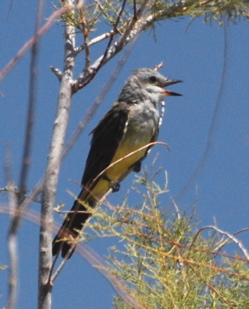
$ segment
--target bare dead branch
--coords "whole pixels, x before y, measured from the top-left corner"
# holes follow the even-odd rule
[[[55,74],[59,81],[61,81],[63,74],[59,69],[52,66],[50,66],[51,73],[52,72]]]
[[[9,263],[9,275],[8,296],[7,309],[10,309],[15,308],[16,302],[17,304],[18,284],[18,254],[17,235],[17,231],[19,220],[16,220],[16,209],[18,209],[18,206],[16,197],[15,193],[10,190],[9,195],[10,216],[11,223],[10,226],[8,234],[8,241]]]
[[[224,235],[229,239],[233,241],[237,245],[244,255],[249,262],[249,254],[247,250],[244,246],[242,242],[234,236],[237,234],[242,231],[239,231],[239,232],[232,234],[230,233],[222,230],[215,226],[206,226],[204,227],[199,229],[198,233],[196,234],[195,238],[203,231],[208,229],[212,229],[223,235]],[[223,243],[226,242],[228,241],[223,241]],[[246,230],[248,229],[244,229]]]
[[[152,0],[145,0],[142,4],[140,8],[137,12],[136,18],[133,17],[128,24],[124,33],[119,40],[112,44],[114,36],[116,32],[117,26],[121,17],[122,12],[123,12],[126,1],[124,1],[113,29],[113,33],[111,33],[109,42],[105,51],[103,55],[98,58],[89,68],[88,72],[82,72],[76,80],[73,85],[73,92],[76,92],[86,86],[95,76],[102,66],[112,59],[115,55],[121,51],[125,46],[133,40],[140,34],[147,22],[145,21],[147,20],[143,15],[147,9],[147,7],[152,4]]]
[[[111,31],[98,36],[90,41],[89,40],[88,47],[89,47],[98,43],[108,38],[112,35],[113,35],[113,30],[111,30]],[[81,52],[85,50],[85,46],[84,44],[75,48],[75,53],[76,55]]]
[[[62,156],[64,140],[69,116],[69,112],[71,104],[71,98],[72,94],[71,89],[71,85],[74,67],[74,62],[75,30],[73,26],[66,22],[65,27],[65,38],[66,42],[65,46],[64,67],[59,93],[58,99],[56,116],[52,135],[45,180],[43,188],[42,198],[41,219],[40,236],[39,271],[39,290],[38,309],[47,309],[51,307],[51,286],[49,281],[51,272],[52,262],[52,255],[51,248],[53,228],[53,209],[58,178]],[[74,6],[74,0],[69,0],[65,3],[72,9]]]
[[[44,4],[44,0],[38,0],[38,7],[36,21],[35,25],[34,42],[31,53],[30,74],[29,97],[26,125],[25,140],[23,150],[22,162],[22,166],[20,174],[19,187],[19,192],[18,196],[19,200],[19,205],[24,198],[23,196],[26,192],[26,184],[28,176],[29,169],[31,162],[31,154],[33,131],[35,119],[36,95],[37,86],[38,66],[39,44],[39,40],[38,31],[42,22]]]
[[[37,64],[38,50],[39,49],[38,42],[38,38],[37,34],[41,23],[43,12],[44,0],[39,0],[38,5],[35,29],[34,39],[34,43],[32,51],[31,63],[30,68],[30,81],[29,104],[28,109],[26,131],[24,147],[23,154],[23,162],[21,171],[20,176],[20,183],[18,193],[14,193],[14,191],[9,190],[11,213],[11,217],[8,238],[9,250],[10,266],[9,289],[9,297],[8,301],[7,308],[10,309],[14,308],[17,301],[18,277],[18,258],[17,237],[17,233],[21,218],[18,211],[21,203],[25,199],[26,184],[29,166],[31,158],[31,150],[33,129],[36,91]],[[19,201],[16,201],[18,197]]]
[[[23,46],[17,53],[2,70],[0,73],[0,81],[5,78],[8,74],[13,68],[22,58],[27,51],[36,43],[37,38],[39,38],[47,32],[60,15],[64,13],[70,9],[67,7],[62,7],[53,13],[48,19],[44,26],[40,28],[35,37],[33,37],[24,44]]]
[[[114,25],[112,30],[110,33],[110,37],[106,48],[105,51],[98,64],[94,69],[89,65],[87,70],[83,71],[84,72],[80,75],[84,77],[82,78],[78,78],[77,82],[73,84],[73,91],[76,92],[80,89],[84,88],[96,75],[97,73],[103,65],[105,60],[107,56],[115,35],[117,32],[117,28],[121,17],[125,7],[126,1],[127,0],[123,0],[123,2],[117,18]]]
[[[13,220],[13,216],[15,216],[15,211],[17,207],[16,192],[16,188],[12,180],[11,157],[10,150],[7,146],[4,162],[4,172],[7,184],[7,186],[5,189],[8,194],[9,198],[9,206],[10,222],[10,226],[8,234],[8,242],[9,264],[9,274],[8,295],[7,308],[10,309],[14,308],[17,301],[18,274],[18,258],[17,239],[17,235],[15,229],[11,228]]]
[[[84,40],[85,59],[85,64],[84,71],[87,71],[91,61],[90,58],[89,38],[89,30],[85,21],[85,18],[83,9],[80,9],[79,11],[81,19],[80,23],[82,27],[82,32]]]
[[[117,32],[118,25],[120,21],[122,15],[126,4],[126,0],[123,0],[123,2],[117,17],[113,28],[111,33],[110,38],[108,43],[104,54],[102,59],[101,60],[100,64],[99,62],[99,67],[95,70],[96,72],[101,68],[102,64],[103,63],[108,53],[108,51],[113,41],[114,37],[114,36]]]

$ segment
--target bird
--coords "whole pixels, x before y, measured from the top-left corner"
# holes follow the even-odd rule
[[[117,100],[91,133],[92,137],[89,153],[87,158],[81,183],[82,189],[74,203],[71,210],[66,216],[59,230],[52,243],[52,256],[61,254],[62,258],[70,259],[76,247],[80,232],[84,224],[91,216],[89,209],[94,208],[110,189],[112,192],[119,191],[120,183],[131,171],[140,172],[142,162],[148,154],[152,146],[151,143],[156,141],[158,136],[160,119],[159,104],[168,96],[180,96],[182,95],[163,88],[181,82],[180,80],[175,80],[167,78],[157,71],[151,68],[141,68],[133,71],[132,75],[128,78]]]

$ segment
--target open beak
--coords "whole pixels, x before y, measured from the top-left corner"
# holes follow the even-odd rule
[[[168,79],[163,85],[159,85],[163,88],[177,83],[183,82],[179,80],[170,80]],[[182,96],[181,94],[174,92],[164,89],[163,92],[164,95],[167,96]]]

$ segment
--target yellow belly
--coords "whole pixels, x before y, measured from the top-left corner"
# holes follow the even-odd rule
[[[132,128],[132,130],[128,129],[125,136],[123,140],[119,146],[110,164],[111,165],[104,174],[107,178],[101,178],[97,183],[92,190],[91,195],[97,200],[101,199],[106,192],[110,189],[111,185],[110,181],[119,182],[127,173],[134,164],[146,155],[147,147],[141,150],[137,151],[140,148],[150,143],[152,135],[152,131],[150,134],[139,134],[136,129],[137,128]],[[129,154],[135,151],[136,152],[130,156]],[[117,161],[119,161],[115,164],[112,164]],[[123,157],[128,156],[125,158]]]
[[[111,164],[115,164],[109,168],[106,173],[105,173],[108,178],[114,181],[118,181],[123,175],[127,173],[127,170],[129,170],[131,166],[142,158],[143,158],[146,152],[146,148],[143,149],[138,151],[137,150],[150,142],[149,138],[145,141],[134,140],[134,138],[132,141],[127,138],[127,139],[123,141],[123,142],[118,149],[111,163]],[[114,162],[118,161],[116,164]],[[134,151],[134,154],[130,154],[133,153]]]

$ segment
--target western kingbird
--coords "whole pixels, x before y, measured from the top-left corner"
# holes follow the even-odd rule
[[[177,80],[171,80],[163,76],[158,72],[149,68],[136,69],[126,82],[120,94],[118,99],[97,126],[91,133],[93,134],[89,154],[86,162],[85,169],[82,180],[82,189],[78,197],[74,203],[70,213],[66,217],[61,227],[53,241],[53,255],[57,255],[60,251],[63,258],[68,258],[72,255],[77,243],[77,239],[85,221],[92,215],[86,211],[89,207],[93,208],[103,197],[109,190],[118,191],[120,182],[132,171],[139,172],[141,167],[141,163],[147,155],[151,147],[151,145],[138,151],[135,151],[146,145],[157,140],[159,128],[159,121],[160,117],[158,109],[158,104],[167,96],[177,96],[181,95],[164,89],[164,87],[180,82]]]

